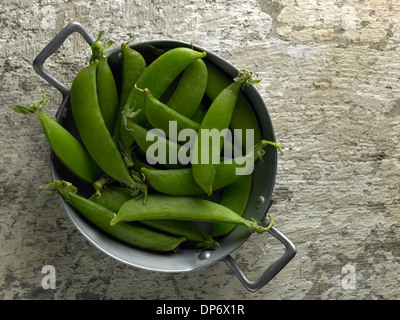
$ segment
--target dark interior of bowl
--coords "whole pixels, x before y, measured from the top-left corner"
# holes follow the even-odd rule
[[[248,239],[249,235],[246,228],[239,226],[227,235],[219,239],[220,246],[215,250],[204,252],[200,249],[184,246],[174,253],[160,253],[144,250],[127,245],[97,229],[74,209],[69,203],[62,201],[67,213],[79,231],[93,244],[108,255],[120,261],[142,269],[164,272],[183,272],[195,270],[221,260],[239,247]],[[248,219],[252,217],[259,222],[265,216],[271,200],[275,182],[277,159],[277,153],[275,148],[268,146],[265,150],[264,161],[255,165],[253,176],[251,194],[245,212],[243,216]],[[256,89],[252,86],[245,86],[244,95],[249,101],[258,119],[262,135],[262,139],[275,141],[274,131],[269,114],[262,98]],[[191,44],[177,41],[164,40],[137,43],[130,46],[141,53],[149,65],[159,54],[158,49],[169,49],[180,46],[191,47]],[[51,160],[52,175],[55,180],[62,179],[72,182],[78,189],[78,193],[83,196],[88,197],[93,194],[93,187],[73,176],[52,153]],[[209,51],[194,45],[194,49],[207,52],[206,61],[213,64],[232,79],[237,75],[239,70],[228,62]],[[58,121],[76,137],[79,138],[69,106],[68,96],[63,102],[59,109],[56,117]],[[120,86],[121,72],[121,49],[114,49],[109,56],[109,64],[113,71],[118,86]]]

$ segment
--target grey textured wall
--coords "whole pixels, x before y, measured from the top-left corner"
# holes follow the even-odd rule
[[[400,144],[400,4],[393,0],[347,0],[343,1],[301,0],[190,0],[46,1],[2,0],[0,12],[0,209],[0,298],[5,299],[346,299],[400,299],[400,196],[399,192]],[[224,263],[220,262],[196,272],[181,274],[164,274],[139,270],[117,262],[96,249],[75,229],[55,196],[45,201],[38,186],[50,182],[49,147],[36,117],[18,115],[11,111],[11,105],[33,103],[43,91],[54,98],[47,111],[53,117],[61,101],[61,94],[33,71],[32,62],[41,49],[70,21],[81,22],[95,36],[104,27],[107,37],[119,43],[135,37],[135,41],[154,39],[175,39],[189,41],[215,52],[238,67],[253,70],[263,80],[256,86],[268,106],[278,141],[286,152],[279,159],[274,205],[271,210],[277,226],[297,247],[298,254],[283,271],[257,293],[249,293]],[[232,254],[251,279],[257,278],[282,252],[282,245],[266,234],[252,238]],[[69,87],[75,74],[86,64],[90,50],[82,38],[74,33],[46,63],[48,69]],[[45,264],[55,266],[57,288],[44,290],[41,284]]]

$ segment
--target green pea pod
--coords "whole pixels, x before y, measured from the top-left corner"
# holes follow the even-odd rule
[[[202,102],[201,101],[200,105],[190,119],[198,123],[201,123],[204,118],[205,115],[207,110],[205,106],[204,106]]]
[[[147,88],[151,91],[152,95],[157,99],[161,96],[168,87],[190,63],[197,59],[205,58],[206,54],[205,52],[198,52],[189,48],[179,47],[165,52],[150,64],[144,71],[136,82],[137,87],[142,89]],[[142,124],[146,119],[145,115],[143,111],[145,99],[145,93],[139,90],[132,89],[127,99],[124,110],[132,108],[134,113],[136,114],[135,123]],[[124,150],[128,150],[131,146],[133,142],[133,137],[121,134],[121,138],[127,138],[126,140],[120,139]],[[125,130],[125,126],[121,126],[121,130]]]
[[[18,106],[14,107],[14,111],[26,114],[38,112],[38,117],[40,121],[47,139],[51,148],[59,160],[75,175],[86,182],[93,183],[101,173],[101,170],[89,154],[85,147],[69,132],[56,121],[44,113],[41,109],[48,104],[49,100],[45,100],[45,94],[43,93],[40,102],[33,103],[30,107]]]
[[[204,190],[194,180],[191,168],[187,168],[171,170],[165,170],[146,168],[141,169],[145,176],[146,180],[154,189],[163,194],[180,196],[204,194]],[[279,149],[281,148],[275,143],[262,140],[259,144],[255,146],[254,151],[245,156],[241,156],[230,162],[222,162],[216,165],[216,173],[213,185],[213,190],[217,190],[227,186],[234,182],[244,175],[248,175],[252,174],[252,167],[248,168],[250,158],[253,163],[258,159],[261,159],[264,154],[264,149],[267,145],[271,145]],[[242,169],[246,172],[241,172],[240,176],[238,173],[238,169]]]
[[[256,115],[248,101],[241,92],[232,115],[230,126],[231,129],[242,129],[242,137],[241,139],[244,151],[247,152],[246,145],[246,136],[245,138],[246,129],[254,129],[254,144],[257,144],[261,139],[261,133]],[[232,80],[210,63],[206,63],[207,67],[208,75],[206,94],[211,100],[215,100],[216,98],[222,90],[232,83]]]
[[[181,196],[187,196],[205,194],[204,190],[200,187],[197,184],[193,177],[192,168],[174,169],[165,170],[161,169],[157,169],[141,168],[142,171],[148,182],[154,189],[163,194]],[[236,181],[240,176],[235,174],[236,165],[219,164],[213,186],[214,191],[220,189]]]
[[[243,175],[234,182],[226,187],[224,191],[221,199],[220,204],[230,209],[240,216],[242,216],[244,212],[249,198],[251,187],[252,175]],[[211,232],[212,236],[220,236],[225,235],[231,231],[235,226],[234,224],[219,223],[215,223],[212,228]]]
[[[111,226],[110,223],[115,215],[114,212],[99,204],[76,194],[76,189],[68,182],[59,180],[41,187],[44,188],[53,188],[52,192],[59,191],[63,198],[68,201],[85,217],[97,227],[114,237],[131,245],[142,248],[156,251],[165,252],[176,250],[179,245],[186,240],[184,237],[176,237],[153,231],[144,227],[139,224],[132,224],[122,223],[117,226]]]
[[[179,82],[174,92],[166,104],[171,108],[184,116],[191,118],[199,106],[205,92],[207,84],[207,68],[205,62],[201,59],[197,59],[190,64],[183,72]]]
[[[114,142],[110,133],[107,128],[101,113],[98,101],[96,79],[96,73],[99,60],[95,60],[95,62],[91,63],[77,74],[71,86],[70,99],[72,113],[80,136],[86,148],[93,159],[106,174],[112,178],[129,186],[133,186],[135,183],[130,175],[128,170],[117,147]]]
[[[146,62],[143,56],[137,51],[130,47],[125,43],[121,43],[122,61],[122,79],[121,92],[120,105],[124,106],[128,97],[136,82],[147,67]]]
[[[111,221],[111,225],[115,226],[122,222],[131,221],[138,221],[152,219],[171,219],[193,221],[217,223],[230,223],[247,227],[250,232],[262,233],[270,229],[273,225],[273,219],[268,227],[264,227],[259,223],[254,220],[248,220],[243,218],[231,210],[219,204],[198,198],[169,196],[167,195],[153,194],[148,196],[148,202],[144,205],[139,199],[131,199],[123,204],[115,217]]]
[[[156,230],[177,236],[182,236],[189,240],[197,242],[199,247],[214,249],[218,246],[218,243],[202,231],[191,221],[182,221],[163,219],[159,220],[156,219],[152,220],[143,220],[139,222]],[[101,197],[99,197],[95,194],[88,199],[99,204],[113,212],[117,212],[124,203],[131,199],[135,198],[130,189],[119,187],[111,187],[103,191]]]
[[[208,110],[200,126],[193,149],[192,168],[192,172],[195,180],[200,187],[210,196],[213,191],[212,187],[215,177],[216,169],[215,164],[219,162],[220,152],[223,145],[224,137],[219,134],[228,129],[230,124],[232,116],[241,87],[251,79],[251,73],[243,70],[238,76],[235,81],[223,90],[215,99]],[[203,145],[203,134],[206,130],[210,130],[210,136],[216,136],[220,141],[213,140],[210,144],[208,140],[205,149]],[[219,148],[215,144],[219,142]],[[208,137],[204,139],[210,139]]]
[[[120,129],[121,123],[122,111],[127,99],[137,80],[143,72],[147,67],[146,61],[142,55],[137,51],[128,46],[125,42],[121,44],[122,60],[122,78],[120,99],[120,103],[116,121],[115,128],[116,128],[113,133],[114,141],[119,144],[121,130]],[[129,150],[123,150],[125,154],[129,154]],[[130,136],[125,130],[121,132]]]
[[[104,44],[100,41],[105,31],[103,29],[99,34],[97,40],[91,45],[92,51],[91,62],[99,59],[99,64],[97,68],[96,76],[97,92],[100,109],[105,123],[109,131],[112,132],[118,108],[118,99],[119,101],[117,86],[111,69],[108,63],[108,58],[107,51],[114,42],[113,41],[109,41]]]
[[[158,163],[168,168],[180,168],[183,166],[179,161],[181,154],[187,154],[189,149],[173,141],[168,139],[160,133],[159,135],[140,126],[128,119],[127,122],[127,128],[134,138],[136,143],[142,151],[146,153],[146,157],[149,163],[153,165]]]
[[[102,56],[99,61],[99,65],[97,71],[96,78],[98,97],[99,104],[103,118],[105,122],[106,126],[111,133],[112,131],[117,112],[118,106],[118,93],[115,81],[111,70],[108,64],[107,57]]]
[[[146,93],[145,108],[144,107],[146,117],[150,124],[155,128],[161,129],[165,134],[168,138],[170,136],[169,131],[171,124],[177,126],[175,127],[177,135],[184,129],[191,129],[197,132],[199,128],[199,124],[187,117],[179,113],[165,104],[154,98],[147,88],[143,90]]]
[[[172,82],[158,99],[159,100],[165,104],[167,103],[170,98],[173,94],[177,87],[180,79],[180,75],[176,78],[172,81]]]

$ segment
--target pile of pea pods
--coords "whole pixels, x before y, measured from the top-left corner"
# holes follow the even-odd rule
[[[230,79],[205,59],[207,53],[186,47],[178,47],[158,52],[158,56],[149,62],[138,52],[125,43],[121,43],[122,61],[121,79],[115,79],[109,64],[107,51],[114,42],[102,42],[103,30],[93,45],[90,61],[74,78],[70,93],[70,106],[79,137],[74,136],[42,110],[50,102],[43,93],[40,100],[28,107],[15,106],[14,110],[21,113],[37,113],[47,139],[53,152],[65,167],[76,177],[93,188],[93,194],[89,197],[82,196],[71,182],[58,180],[41,187],[58,193],[94,225],[114,237],[134,247],[163,252],[175,251],[184,243],[194,247],[213,249],[218,248],[218,240],[238,225],[246,227],[250,233],[263,233],[275,224],[271,216],[269,226],[242,217],[251,191],[252,173],[238,175],[236,170],[242,166],[249,157],[255,162],[264,155],[264,148],[270,145],[281,150],[278,143],[262,140],[256,116],[241,91],[243,86],[255,83],[249,71],[241,71],[236,78]],[[192,160],[202,156],[201,147],[190,149],[192,162],[184,163],[169,161],[173,150],[177,154],[187,154],[187,147],[171,137],[170,122],[176,125],[178,133],[185,129],[190,129],[195,132],[205,129],[212,130],[241,129],[244,135],[247,129],[253,129],[255,144],[250,153],[243,152],[231,161],[212,162],[211,155],[207,162]],[[152,129],[160,129],[165,134],[158,136],[156,140],[165,142],[167,153],[165,163],[154,163],[146,156],[154,141],[149,139]],[[196,146],[201,146],[202,135],[195,136]],[[241,150],[246,150],[246,140],[243,136]]]

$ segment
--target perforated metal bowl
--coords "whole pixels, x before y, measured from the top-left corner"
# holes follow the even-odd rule
[[[221,245],[215,250],[207,250],[187,248],[181,248],[177,252],[168,254],[153,252],[132,247],[113,238],[95,227],[60,196],[60,199],[67,214],[77,229],[95,246],[108,255],[119,261],[140,269],[162,272],[188,272],[193,271],[223,260],[233,271],[246,288],[250,291],[257,291],[270,281],[276,274],[282,270],[296,254],[296,249],[289,239],[274,227],[267,231],[282,243],[286,249],[283,255],[275,261],[268,261],[268,266],[261,276],[255,281],[249,281],[230,254],[240,247],[250,237],[245,227],[239,226],[219,241]],[[79,32],[90,46],[95,40],[80,23],[72,22],[57,34],[39,54],[33,62],[33,66],[36,72],[62,93],[63,100],[56,115],[57,121],[70,131],[74,135],[78,137],[70,109],[69,100],[70,89],[45,70],[44,63],[63,43],[72,33]],[[255,167],[250,197],[244,215],[247,219],[251,217],[266,224],[265,216],[273,201],[272,197],[275,181],[277,162],[277,153],[275,148],[267,148],[263,163]],[[181,46],[188,47],[207,52],[206,60],[214,65],[232,78],[236,76],[239,70],[230,63],[208,50],[188,43],[171,40],[155,40],[137,43],[129,45],[141,53],[146,59],[151,53],[151,47],[166,49]],[[263,100],[257,90],[252,86],[246,86],[244,93],[251,105],[259,121],[263,140],[275,140],[274,132],[271,119]],[[93,189],[80,181],[76,180],[52,153],[51,158],[51,169],[54,181],[61,179],[73,182],[78,188],[80,194],[86,196],[91,195]],[[117,48],[109,53],[109,62],[117,82],[120,78],[121,68],[121,50]],[[265,237],[257,235],[259,241],[265,241]]]

